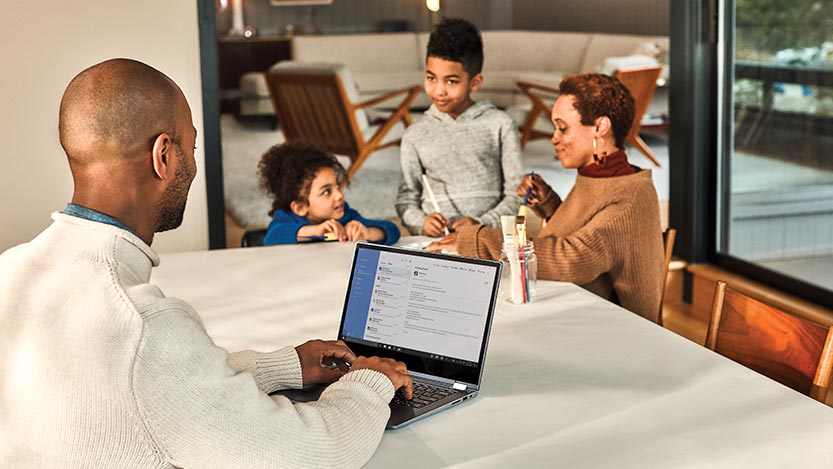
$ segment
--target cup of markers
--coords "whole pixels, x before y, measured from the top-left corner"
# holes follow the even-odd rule
[[[509,280],[507,299],[511,302],[517,304],[524,304],[532,301],[535,294],[535,287],[537,279],[537,260],[532,242],[528,241],[525,245],[521,246],[518,242],[505,242],[503,248],[502,259],[508,264]]]

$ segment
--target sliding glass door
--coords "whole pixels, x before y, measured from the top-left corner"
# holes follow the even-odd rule
[[[717,61],[718,119],[716,250],[719,258],[749,265],[813,292],[812,299],[829,298],[833,287],[833,2],[798,0],[726,0],[719,4]]]

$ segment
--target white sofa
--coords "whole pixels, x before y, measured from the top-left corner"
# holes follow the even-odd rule
[[[659,52],[661,62],[669,45],[669,37],[594,33],[535,31],[483,31],[484,51],[484,84],[474,99],[488,99],[498,106],[505,107],[525,103],[526,99],[517,88],[514,82],[521,80],[557,85],[565,74],[600,71],[606,58],[628,56],[650,49]],[[292,60],[303,62],[335,62],[345,64],[352,73],[360,98],[368,98],[388,91],[423,82],[428,33],[387,33],[379,34],[297,36],[292,39]],[[244,98],[257,93],[268,96],[264,85],[255,91],[243,89]],[[415,107],[426,107],[429,103],[424,94],[415,102]]]

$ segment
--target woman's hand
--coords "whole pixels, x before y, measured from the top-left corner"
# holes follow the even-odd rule
[[[549,184],[545,182],[539,174],[526,174],[519,185],[516,192],[522,198],[526,196],[527,190],[531,188],[527,202],[527,206],[535,212],[540,217],[545,220],[550,218],[554,212],[556,207],[556,194]]]
[[[442,214],[438,212],[435,212],[428,215],[423,225],[421,234],[425,236],[434,237],[439,237],[445,234],[445,230],[447,227],[448,222]]]
[[[450,225],[450,230],[455,231],[464,226],[475,225],[480,223],[476,220],[468,216],[464,216],[453,220]]]
[[[458,233],[454,232],[437,241],[431,243],[425,247],[425,250],[433,252],[441,252],[458,253],[458,248],[457,241]]]

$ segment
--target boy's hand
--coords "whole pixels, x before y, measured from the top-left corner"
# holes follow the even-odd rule
[[[352,220],[345,225],[345,230],[348,240],[351,241],[372,240],[371,230],[357,220]]]
[[[439,237],[445,235],[445,230],[447,226],[448,222],[442,214],[438,212],[435,212],[428,215],[423,225],[421,234],[425,236],[434,237]]]
[[[317,229],[315,234],[319,236],[323,236],[328,233],[332,233],[336,235],[337,239],[340,241],[347,241],[347,235],[345,229],[337,220],[333,219],[329,219],[317,225]]]

